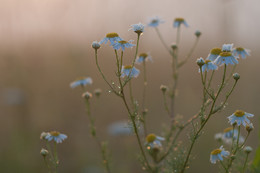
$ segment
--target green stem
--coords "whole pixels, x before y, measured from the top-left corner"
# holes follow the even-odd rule
[[[47,161],[45,156],[44,155],[44,160],[46,167],[47,165],[48,171],[50,173],[52,173],[51,168]]]
[[[169,116],[171,116],[167,103],[166,96],[165,92],[163,92],[163,96],[164,104],[165,109]]]
[[[226,173],[228,173],[228,171],[223,162],[220,160],[220,162],[223,168],[225,169]]]
[[[246,155],[246,157],[243,168],[242,173],[244,173],[246,169],[247,162],[249,154],[248,152]]]
[[[131,102],[133,107],[135,107],[134,98],[133,97],[132,86],[131,79],[129,82],[129,91]]]
[[[55,161],[54,159],[55,163],[55,173],[58,173],[58,168],[59,162],[57,150],[57,145],[55,141],[54,143],[54,157]]]
[[[211,75],[210,79],[208,83],[207,90],[209,89],[214,75],[215,71],[214,69],[211,74]]]
[[[156,27],[155,26],[155,30],[161,42],[165,48],[170,54],[171,56],[172,54],[172,53],[170,49],[168,47],[161,34],[158,28]]]

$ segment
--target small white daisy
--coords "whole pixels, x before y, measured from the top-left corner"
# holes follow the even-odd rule
[[[223,44],[222,47],[222,52],[232,52],[233,48],[233,44]]]
[[[248,56],[250,56],[250,50],[242,48],[243,47],[238,47],[234,49],[233,52],[234,56],[241,57],[243,59],[244,59]]]
[[[132,30],[138,34],[145,32],[144,31],[145,26],[141,23],[137,23],[139,24],[134,24],[130,26],[132,27],[128,30]]]
[[[217,58],[215,59],[214,64],[218,65],[219,66],[223,65],[224,64],[228,65],[229,64],[233,65],[238,64],[238,59],[237,61],[236,57],[233,56],[231,52],[221,52]]]
[[[184,24],[187,28],[189,26],[185,20],[183,19],[185,18],[175,18],[174,21],[173,26],[177,28],[178,26],[179,28],[181,24]]]
[[[93,83],[92,78],[88,77],[81,77],[79,78],[70,84],[70,87],[73,88],[77,87],[78,86],[84,86],[89,85]]]
[[[101,44],[103,43],[106,44],[109,40],[111,44],[111,45],[115,43],[113,42],[120,41],[122,40],[117,33],[109,33],[105,35],[107,36],[106,37],[102,39],[99,43]]]
[[[122,40],[117,42],[116,42],[112,45],[114,49],[119,50],[121,48],[124,52],[125,48],[130,48],[136,45],[134,44],[130,43],[134,41],[133,40],[127,41],[129,42]]]
[[[161,141],[164,141],[165,139],[165,138],[158,136],[156,136],[156,135],[152,133],[146,136],[146,141],[147,149],[149,150],[155,148],[155,147],[160,148],[162,147]]]
[[[165,22],[162,20],[157,16],[154,17],[150,18],[149,22],[148,22],[147,26],[151,27],[155,27],[160,26],[158,25]]]
[[[129,76],[131,78],[136,77],[134,78],[138,77],[138,76],[140,72],[139,70],[134,67],[133,67],[130,65],[126,66],[123,66],[122,69],[122,73],[121,77]],[[131,75],[130,73],[131,71]]]
[[[248,117],[253,117],[254,115],[243,111],[241,110],[237,110],[237,111],[232,114],[232,115],[228,117],[230,124],[233,125],[234,123],[238,123],[237,124],[239,127],[242,123],[245,128],[247,124],[250,124],[250,119],[249,121]]]
[[[45,135],[45,139],[49,141],[52,141],[53,140],[57,143],[62,143],[64,139],[65,140],[67,137],[67,135],[63,134],[59,133],[61,132],[54,131],[52,131],[48,133],[46,137]]]
[[[151,61],[152,62],[153,61],[151,57],[148,53],[142,53],[140,54],[139,55],[137,59],[136,58],[136,63],[139,64],[143,63],[144,61],[148,62],[146,61]]]
[[[231,138],[233,137],[235,141],[238,139],[238,130],[236,129],[233,130],[233,127],[229,127],[229,128],[224,129],[224,132],[222,138],[223,141],[228,144],[231,144],[233,139]],[[239,142],[240,144],[244,142],[244,137],[240,135],[239,138]]]
[[[221,160],[219,161],[223,161],[223,156],[226,157],[230,154],[229,152],[224,150],[223,146],[222,146],[218,149],[216,149],[211,152],[210,157],[210,162],[214,164],[216,164],[216,161]]]
[[[210,53],[206,59],[209,60],[214,61],[219,55],[222,51],[221,52],[221,48],[213,48],[210,52]]]
[[[209,60],[205,60],[205,64],[201,67],[202,69],[202,74],[205,70],[208,71],[213,70],[217,70],[218,66],[214,64],[214,63]],[[200,73],[200,68],[199,71]]]

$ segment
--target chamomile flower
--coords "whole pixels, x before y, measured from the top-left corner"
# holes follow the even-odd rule
[[[113,45],[113,48],[117,50],[119,50],[121,48],[124,52],[125,48],[130,48],[136,45],[134,44],[130,43],[134,41],[133,40],[127,41],[129,42],[122,40],[117,42],[116,41]]]
[[[217,133],[216,135],[215,133],[214,139],[220,142],[222,141],[222,138],[223,134],[221,133]]]
[[[233,130],[233,127],[229,127],[225,129],[224,128],[224,132],[222,138],[222,139],[225,143],[230,144],[232,143],[232,138],[234,138],[235,142],[238,138],[238,130],[236,129]],[[240,135],[239,136],[239,143],[243,143],[244,141],[244,137]]]
[[[162,146],[161,141],[164,141],[165,139],[165,138],[158,136],[156,136],[156,135],[152,133],[146,136],[146,144],[148,149],[152,149],[156,147],[161,148]]]
[[[162,20],[157,16],[154,17],[150,18],[150,20],[147,25],[147,26],[151,27],[155,27],[160,26],[158,25],[165,22]]]
[[[140,71],[131,65],[126,65],[128,66],[123,66],[122,68],[122,72],[121,77],[129,76],[131,78],[136,77],[134,78],[138,77],[138,76],[140,72]]]
[[[206,71],[213,70],[217,70],[218,66],[214,64],[214,63],[209,60],[205,60],[205,64],[201,67],[202,69],[202,74],[206,69]],[[200,68],[199,71],[200,73]]]
[[[223,44],[222,47],[222,52],[232,52],[233,48],[233,44]]]
[[[218,149],[216,149],[211,152],[210,157],[210,162],[214,164],[216,164],[216,161],[221,160],[219,161],[223,161],[223,156],[226,157],[230,154],[229,152],[224,150],[223,146],[222,146]]]
[[[144,32],[144,30],[145,26],[141,23],[137,23],[139,24],[134,24],[130,26],[132,27],[128,30],[132,30],[138,34],[140,34]]]
[[[244,59],[248,56],[250,56],[250,50],[242,48],[243,47],[238,47],[234,49],[233,52],[234,56],[241,57],[243,59]]]
[[[238,126],[242,125],[241,124],[246,127],[247,124],[250,124],[250,119],[249,121],[248,117],[252,117],[255,115],[242,111],[243,110],[238,110],[236,111],[232,114],[232,115],[228,117],[230,124],[233,125],[235,123],[237,123]]]
[[[143,63],[144,61],[148,62],[146,61],[151,61],[152,62],[153,61],[151,57],[148,53],[142,53],[140,54],[139,55],[137,59],[136,58],[136,63],[139,64]]]
[[[109,33],[105,35],[107,36],[106,37],[102,39],[99,43],[101,44],[103,43],[106,44],[109,40],[111,44],[111,45],[115,43],[113,42],[120,41],[122,40],[117,33]]]
[[[185,18],[175,18],[174,20],[173,27],[178,28],[176,27],[180,27],[181,24],[184,24],[187,28],[189,26],[185,20],[183,19]]]
[[[210,52],[210,53],[206,59],[213,61],[217,58],[222,51],[221,52],[221,48],[213,48]]]
[[[67,137],[67,135],[63,134],[59,133],[61,132],[54,131],[50,131],[52,132],[49,132],[47,136],[45,138],[46,140],[51,141],[53,140],[57,143],[62,143],[64,139],[65,140]]]
[[[93,83],[92,78],[88,77],[81,77],[79,78],[70,84],[70,87],[73,88],[77,87],[78,86],[84,86],[89,85]]]
[[[232,55],[232,53],[227,51],[228,52],[221,52],[217,58],[215,59],[214,64],[218,65],[219,66],[223,65],[224,64],[228,65],[229,64],[233,65],[238,64],[238,61],[235,56]]]

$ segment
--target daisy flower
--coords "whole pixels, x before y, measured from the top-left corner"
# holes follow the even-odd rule
[[[222,52],[231,52],[233,49],[233,44],[223,44],[222,47]]]
[[[243,59],[244,59],[248,56],[250,56],[250,50],[242,48],[243,47],[238,47],[234,49],[233,52],[234,56],[241,57]]]
[[[136,77],[134,78],[138,77],[138,76],[140,72],[139,70],[134,67],[130,65],[126,66],[123,66],[122,68],[122,72],[121,77],[129,76],[131,78]],[[130,73],[131,71],[131,75]]]
[[[104,39],[103,39],[99,42],[100,44],[104,43],[105,45],[109,40],[111,44],[111,45],[115,43],[113,42],[120,41],[122,40],[117,33],[108,33]]]
[[[213,61],[217,58],[222,51],[221,52],[221,48],[213,48],[210,52],[210,53],[206,59]]]
[[[236,140],[238,139],[238,130],[236,129],[233,130],[233,127],[229,127],[229,128],[224,129],[224,133],[223,134],[222,139],[225,143],[230,144],[232,143],[232,138],[233,136],[235,141]],[[239,138],[239,143],[243,143],[244,141],[244,137],[240,135]]]
[[[228,65],[229,64],[233,65],[238,64],[238,59],[237,61],[236,57],[233,56],[231,52],[221,52],[217,58],[215,59],[214,64],[218,65],[219,66],[223,65],[224,64]]]
[[[213,70],[217,70],[218,66],[216,65],[212,62],[210,61],[212,60],[205,60],[205,64],[201,67],[202,69],[202,74],[206,69],[206,71]],[[200,73],[200,68],[199,71]]]
[[[224,150],[223,146],[222,146],[218,149],[216,149],[211,152],[210,157],[210,161],[211,163],[216,164],[217,159],[218,160],[223,161],[223,156],[226,157],[230,154],[229,152]]]
[[[181,24],[184,24],[187,28],[189,26],[185,20],[183,19],[185,18],[175,18],[173,25],[173,27],[177,28],[178,26],[179,28]]]
[[[117,42],[116,41],[113,45],[113,48],[117,50],[119,50],[121,48],[124,52],[125,48],[130,48],[136,45],[134,44],[130,43],[134,41],[133,40],[127,41],[129,42],[122,40]]]
[[[77,87],[78,86],[84,86],[89,85],[93,83],[92,78],[88,77],[81,77],[79,78],[70,84],[70,87],[73,88]]]
[[[147,26],[151,27],[155,27],[160,26],[158,25],[165,22],[162,20],[157,16],[156,16],[152,18],[151,18],[147,25]]]
[[[250,119],[249,121],[248,117],[252,117],[255,115],[242,111],[243,110],[239,110],[235,111],[232,115],[228,117],[230,124],[232,125],[236,122],[239,127],[241,124],[246,127],[247,124],[250,124]]]
[[[137,59],[136,58],[136,63],[139,64],[143,63],[145,61],[151,61],[152,63],[152,59],[151,56],[147,53],[142,53],[140,54],[139,55]]]
[[[59,133],[61,132],[54,131],[50,131],[52,132],[49,132],[47,136],[45,138],[46,140],[51,141],[53,140],[57,143],[62,143],[64,139],[65,140],[67,137],[67,135],[63,134]]]
[[[146,141],[147,149],[152,149],[156,147],[161,148],[162,146],[161,141],[164,141],[165,139],[165,138],[158,136],[156,136],[156,135],[152,133],[146,136]]]
[[[141,23],[137,23],[139,24],[134,24],[130,26],[132,27],[128,30],[132,30],[138,34],[145,32],[144,31],[145,26]]]

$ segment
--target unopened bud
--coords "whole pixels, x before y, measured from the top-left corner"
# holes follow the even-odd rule
[[[248,133],[252,131],[254,128],[253,124],[251,123],[246,125],[246,129]]]
[[[253,149],[251,148],[253,147],[247,146],[245,147],[244,148],[244,152],[248,154],[251,152],[252,152]]]
[[[43,148],[42,148],[40,152],[40,154],[44,157],[45,157],[49,154],[48,150],[47,150]]]
[[[171,46],[172,49],[175,50],[178,48],[176,43],[172,43]]]
[[[42,132],[40,136],[40,139],[44,139],[45,141],[45,137],[49,134],[45,132]]]
[[[201,67],[205,64],[205,62],[203,58],[202,57],[198,59],[197,58],[197,62],[196,60],[198,66]]]
[[[195,33],[196,38],[197,37],[200,37],[201,35],[201,33],[198,29]]]
[[[99,42],[97,41],[93,41],[92,46],[92,48],[96,49],[96,50],[100,48],[101,46]]]
[[[92,98],[92,94],[90,92],[86,92],[82,94],[82,97],[88,100],[88,99]]]
[[[240,80],[240,75],[238,73],[234,73],[233,76],[233,78],[237,81],[239,78]]]
[[[168,89],[168,87],[164,85],[162,85],[161,84],[160,89],[164,94]]]
[[[101,89],[95,89],[94,92],[95,96],[98,97],[101,95],[102,91]]]

